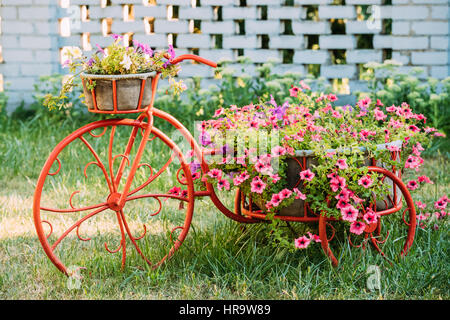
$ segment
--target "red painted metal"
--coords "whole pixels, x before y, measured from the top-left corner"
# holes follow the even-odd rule
[[[152,92],[151,103],[146,106],[141,105],[146,81],[142,79],[137,110],[119,110],[117,103],[117,81],[112,81],[114,110],[110,111],[98,110],[95,89],[91,89],[94,108],[88,111],[96,113],[117,114],[140,113],[137,119],[113,119],[96,121],[76,130],[61,141],[50,154],[43,167],[36,186],[33,205],[33,217],[39,240],[45,252],[54,265],[67,275],[67,269],[55,251],[60,243],[74,230],[78,239],[85,242],[92,239],[80,236],[80,227],[82,223],[100,214],[106,214],[110,211],[114,212],[120,230],[120,241],[115,249],[111,249],[105,241],[105,250],[110,253],[122,252],[121,264],[123,269],[126,262],[126,243],[128,238],[139,255],[155,269],[170,257],[180,247],[188,233],[192,219],[195,199],[199,197],[209,197],[216,207],[227,217],[241,223],[256,223],[267,222],[266,213],[259,209],[255,209],[251,196],[243,194],[240,190],[236,191],[233,211],[229,210],[218,197],[212,184],[204,180],[205,190],[195,191],[189,166],[178,146],[162,132],[153,126],[155,117],[167,122],[182,135],[190,147],[194,156],[199,163],[203,174],[209,171],[207,156],[213,155],[218,151],[213,149],[203,149],[198,145],[189,131],[172,115],[153,107],[159,75],[151,78]],[[92,165],[97,166],[102,172],[107,188],[107,197],[103,202],[77,207],[73,203],[74,196],[80,194],[80,190],[73,191],[68,199],[69,208],[55,208],[41,205],[46,178],[61,175],[62,163],[58,157],[63,149],[70,148],[74,141],[81,141],[95,159],[84,166],[83,174],[87,178],[87,169]],[[167,253],[160,259],[152,262],[136,242],[147,237],[148,229],[144,223],[141,235],[134,236],[128,223],[126,203],[144,199],[154,199],[157,203],[157,210],[148,213],[149,217],[160,216],[164,203],[169,199],[180,202],[179,209],[183,209],[185,213],[184,223],[168,230],[171,246]],[[378,223],[367,227],[362,245],[354,245],[349,237],[350,245],[365,247],[368,240],[380,254],[386,257],[380,246],[388,240],[389,230],[384,240],[379,239],[381,232],[381,218],[404,209],[402,219],[408,230],[401,256],[405,256],[413,243],[416,224],[415,208],[410,193],[401,179],[401,171],[394,168],[388,170],[375,166],[377,161],[373,158],[368,172],[376,172],[391,180],[395,186],[393,196],[384,201],[387,209],[389,202],[392,208],[377,212],[380,217]],[[337,266],[338,262],[329,245],[337,233],[333,225],[341,221],[315,212],[304,201],[304,217],[276,215],[274,218],[289,222],[317,223],[323,251],[330,259],[333,265]],[[135,194],[145,189],[166,171],[176,157],[180,162],[180,166],[176,173],[176,180],[187,189],[187,196],[164,193]],[[160,140],[172,151],[166,163],[158,171],[149,164],[141,161],[147,145],[156,140]],[[85,214],[68,228],[50,245],[55,228],[48,220],[41,217],[42,213],[51,214]],[[108,165],[104,164],[92,145],[87,141],[85,134],[99,140],[103,137],[110,128],[107,153]],[[123,153],[115,154],[113,149],[117,128],[132,127]],[[170,61],[174,64],[190,59],[214,67],[218,66],[213,62],[195,55],[182,55]],[[136,174],[139,168],[146,168],[149,172],[148,178],[137,187],[131,188]],[[306,156],[295,160],[304,171],[307,164]],[[392,152],[393,160],[399,156],[399,152]],[[138,134],[140,130],[141,138],[137,146]],[[133,159],[130,153],[137,147]],[[121,158],[115,170],[115,165],[117,158]],[[57,169],[51,172],[56,161]],[[408,212],[409,223],[405,217]],[[103,130],[99,133],[94,133],[99,129]],[[300,186],[300,180],[294,186]],[[402,199],[407,203],[405,208]],[[331,236],[326,232],[331,230]],[[127,179],[122,181],[125,174]],[[127,166],[129,170],[125,173]]]

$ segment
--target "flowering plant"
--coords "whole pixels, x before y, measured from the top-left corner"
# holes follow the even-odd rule
[[[104,48],[97,44],[97,51],[90,57],[85,56],[78,47],[66,48],[63,51],[63,55],[66,59],[63,64],[63,68],[68,68],[72,75],[64,82],[61,90],[59,96],[55,96],[48,94],[45,96],[44,103],[49,109],[60,108],[68,105],[66,93],[67,93],[79,84],[75,81],[81,73],[100,75],[118,75],[148,73],[154,71],[161,74],[162,78],[168,77],[174,92],[177,94],[184,90],[185,86],[181,80],[177,82],[174,78],[180,70],[179,64],[173,64],[169,61],[175,57],[175,52],[171,44],[167,51],[154,51],[146,44],[133,40],[133,46],[125,46],[121,35],[112,34],[113,42],[108,47]],[[95,80],[90,88],[95,87]]]
[[[252,199],[271,221],[271,234],[278,244],[283,244],[291,248],[305,248],[313,241],[320,242],[317,235],[302,236],[292,241],[282,236],[279,226],[280,220],[274,218],[282,208],[288,207],[297,199],[306,200],[311,211],[342,220],[350,224],[350,233],[361,234],[367,225],[376,223],[378,216],[369,203],[375,194],[376,199],[383,199],[389,192],[387,185],[383,182],[383,175],[368,171],[368,159],[375,159],[386,168],[402,168],[418,171],[423,163],[421,153],[434,136],[445,135],[426,125],[426,117],[422,114],[414,114],[408,104],[385,106],[380,100],[374,101],[368,98],[360,99],[355,106],[332,106],[337,99],[336,95],[313,92],[302,80],[299,86],[292,86],[289,95],[295,99],[295,103],[285,102],[279,106],[272,96],[270,101],[238,107],[233,105],[229,108],[221,108],[216,111],[213,119],[201,123],[199,140],[204,147],[215,148],[217,154],[205,178],[220,190],[239,188],[244,194],[251,195]],[[287,181],[291,173],[288,169],[287,160],[309,152],[315,158],[309,165],[297,173],[303,187],[290,188]],[[407,189],[414,190],[424,183],[432,183],[428,177],[422,176],[407,182]],[[445,216],[446,197],[440,199],[441,216]],[[190,164],[199,182],[198,166]]]

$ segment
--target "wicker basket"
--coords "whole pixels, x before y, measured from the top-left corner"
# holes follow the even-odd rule
[[[149,73],[123,75],[97,75],[82,73],[81,75],[86,104],[90,112],[101,111],[110,111],[112,112],[119,111],[142,110],[151,104],[153,95],[152,84],[157,72],[151,72]],[[89,84],[94,85],[92,90],[88,88]]]

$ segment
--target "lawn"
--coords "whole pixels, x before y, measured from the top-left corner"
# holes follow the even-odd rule
[[[24,121],[0,120],[0,243],[0,299],[449,299],[449,251],[448,222],[440,222],[438,230],[417,228],[414,246],[406,259],[394,259],[392,266],[372,249],[364,250],[345,246],[342,250],[341,262],[339,268],[333,268],[317,243],[306,251],[291,252],[272,247],[266,238],[267,227],[263,225],[250,225],[245,228],[225,217],[206,198],[196,201],[191,229],[183,245],[169,262],[154,271],[132,250],[128,250],[129,255],[125,268],[121,271],[121,253],[111,254],[103,249],[106,241],[111,250],[117,248],[119,238],[113,214],[100,215],[89,224],[80,228],[83,237],[92,237],[91,241],[85,242],[72,237],[58,249],[69,264],[87,267],[81,272],[84,277],[80,289],[68,289],[68,280],[47,258],[38,241],[32,218],[33,194],[38,175],[49,153],[62,138],[94,118],[55,120],[41,115]],[[76,146],[61,159],[63,175],[56,175],[45,193],[45,200],[55,204],[67,202],[75,186],[81,190],[82,197],[73,200],[96,201],[104,196],[105,187],[95,168],[89,168],[89,180],[82,182],[83,170],[88,158],[81,152],[82,148]],[[415,200],[430,200],[450,193],[449,160],[446,156],[435,154],[428,157],[423,173],[429,176],[435,183],[424,188]],[[367,288],[368,271],[375,265],[380,269],[380,289],[372,291]],[[167,191],[175,180],[173,172],[151,185],[154,190]],[[154,203],[140,201],[133,208],[138,223],[145,210],[154,210]],[[145,155],[159,164],[166,155],[161,147],[156,147]],[[393,220],[391,238],[400,240],[403,236]],[[56,216],[55,227],[69,223],[72,219]],[[164,208],[177,212],[178,203],[168,201]],[[152,248],[152,242],[146,241],[143,246],[157,255],[159,248]],[[141,224],[132,225],[136,233],[142,232]],[[124,141],[126,135],[117,135],[117,142]],[[139,174],[138,179],[146,179],[144,172]],[[223,195],[229,204],[232,200],[230,196]],[[103,147],[100,141],[95,147]]]

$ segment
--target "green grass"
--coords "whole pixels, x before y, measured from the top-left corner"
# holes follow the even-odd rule
[[[120,267],[121,255],[107,253],[103,247],[105,241],[112,250],[117,247],[120,238],[112,212],[98,216],[88,224],[80,228],[81,235],[93,237],[91,241],[83,242],[72,236],[58,250],[66,264],[84,266],[81,289],[69,290],[66,277],[60,273],[46,257],[36,236],[32,219],[32,204],[35,185],[40,171],[50,151],[63,137],[93,118],[82,120],[69,119],[54,121],[43,116],[24,121],[0,120],[0,281],[0,299],[449,299],[449,252],[448,223],[440,223],[438,230],[417,229],[414,246],[406,259],[394,258],[392,266],[372,249],[364,250],[343,246],[340,267],[333,268],[317,243],[307,250],[292,253],[271,246],[267,240],[265,225],[250,225],[245,228],[222,215],[207,198],[196,201],[191,229],[183,245],[170,261],[154,271],[132,250],[128,240],[128,258],[124,271]],[[105,187],[98,170],[93,166],[88,169],[88,180],[83,179],[83,167],[90,160],[80,143],[61,158],[62,172],[51,179],[45,190],[45,200],[53,204],[67,207],[68,196],[77,188],[82,192],[74,197],[75,206],[104,200]],[[447,171],[448,159],[435,154],[423,170],[436,183],[421,190],[415,200],[431,200],[443,194],[449,194],[450,180]],[[155,201],[138,201],[126,208],[136,222],[133,227],[136,234],[141,233],[142,214],[155,209]],[[368,268],[372,265],[379,266],[381,273],[381,289],[373,291],[367,290]],[[157,169],[168,155],[160,145],[148,151],[145,156]],[[145,240],[143,247],[152,255],[162,254],[163,235],[159,234],[153,241]],[[175,181],[173,175],[165,175],[152,184],[152,190],[167,191]],[[174,222],[183,211],[178,211],[178,202],[168,201],[163,204],[169,215],[164,223]],[[392,221],[390,239],[399,239],[404,236],[398,223]],[[91,138],[102,157],[107,155],[103,144]],[[71,218],[56,218],[55,227],[71,222]],[[143,182],[148,173],[144,170],[137,175]],[[390,248],[399,252],[400,240]],[[119,143],[125,141],[126,134],[117,138]],[[231,196],[225,196],[227,204],[232,202]]]

